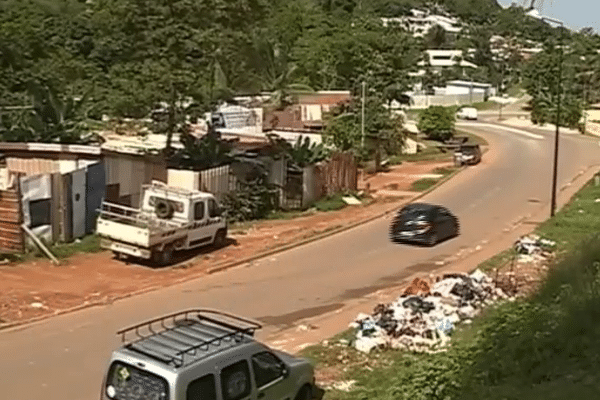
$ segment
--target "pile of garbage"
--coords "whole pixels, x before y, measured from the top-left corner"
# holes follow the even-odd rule
[[[372,315],[360,314],[350,326],[358,329],[354,346],[357,350],[368,353],[375,348],[390,348],[429,353],[442,351],[450,340],[449,336],[458,323],[469,323],[486,306],[500,300],[515,300],[494,284],[493,280],[479,270],[471,274],[446,274],[433,285],[417,277],[395,302],[387,305],[381,304],[376,307]]]
[[[520,238],[515,244],[515,249],[518,254],[517,261],[521,263],[543,262],[550,258],[552,254],[552,250],[557,244],[553,241],[544,239],[537,235],[531,235]]]

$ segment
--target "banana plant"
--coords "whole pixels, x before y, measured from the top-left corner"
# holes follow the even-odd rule
[[[0,127],[0,135],[3,141],[20,141],[50,143],[79,144],[87,144],[100,140],[97,136],[90,132],[85,122],[87,93],[79,100],[69,97],[63,99],[50,88],[36,83],[31,83],[28,88],[28,92],[32,98],[32,107],[18,112],[3,118],[3,122]]]
[[[272,144],[290,161],[292,165],[298,168],[303,168],[307,166],[315,164],[328,158],[330,154],[330,150],[322,143],[311,143],[310,138],[300,136],[293,145],[281,138],[271,135],[269,138]]]

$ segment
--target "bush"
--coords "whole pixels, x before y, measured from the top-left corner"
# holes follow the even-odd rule
[[[336,194],[319,200],[315,202],[314,207],[319,211],[335,211],[344,208],[347,204],[341,199],[345,195],[340,193],[341,194]]]
[[[229,222],[242,222],[257,219],[262,219],[267,217],[270,213],[278,208],[278,201],[277,190],[270,185],[266,184],[265,179],[261,177],[250,182],[243,184],[242,189],[227,194],[224,198],[221,205]]]
[[[455,116],[453,108],[447,108],[440,106],[431,106],[421,113],[417,127],[423,133],[431,140],[445,141],[453,137],[455,121]]]

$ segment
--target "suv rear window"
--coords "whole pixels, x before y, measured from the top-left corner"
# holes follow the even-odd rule
[[[146,371],[137,368],[121,362],[114,362],[109,369],[108,377],[105,390],[109,399],[128,400],[136,400],[140,399],[155,400],[166,400],[168,397],[168,386],[165,379]]]

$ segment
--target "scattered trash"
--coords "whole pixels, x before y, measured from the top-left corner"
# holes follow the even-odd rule
[[[356,198],[352,196],[345,196],[347,197],[342,197],[342,199],[346,204],[351,205],[358,205],[362,204],[362,202]]]
[[[409,287],[404,291],[403,296],[420,295],[428,295],[431,289],[429,283],[424,280],[419,278],[415,278],[411,283]]]
[[[311,330],[318,329],[318,327],[308,324],[310,325],[300,325],[297,327],[297,331],[307,331]]]
[[[522,263],[528,263],[544,261],[548,259],[552,254],[551,249],[556,246],[555,242],[550,240],[544,239],[537,235],[531,235],[520,238],[515,244],[515,249],[519,255],[517,260]]]
[[[510,298],[503,290],[495,286],[493,280],[481,271],[477,270],[471,274],[445,274],[439,281],[432,285],[421,279],[415,279],[397,300],[389,305],[380,304],[376,306],[372,315],[359,314],[351,326],[357,329],[356,339],[353,344],[357,350],[367,353],[376,348],[389,348],[432,353],[443,351],[450,339],[450,335],[458,324],[462,322],[469,324],[482,308],[497,301]]]
[[[332,384],[325,387],[323,388],[326,389],[335,389],[340,391],[349,392],[356,383],[356,381],[354,380],[348,380],[350,381],[346,381],[336,382]]]
[[[30,304],[30,307],[37,309],[44,309],[48,308],[42,303],[38,302],[34,302]]]

